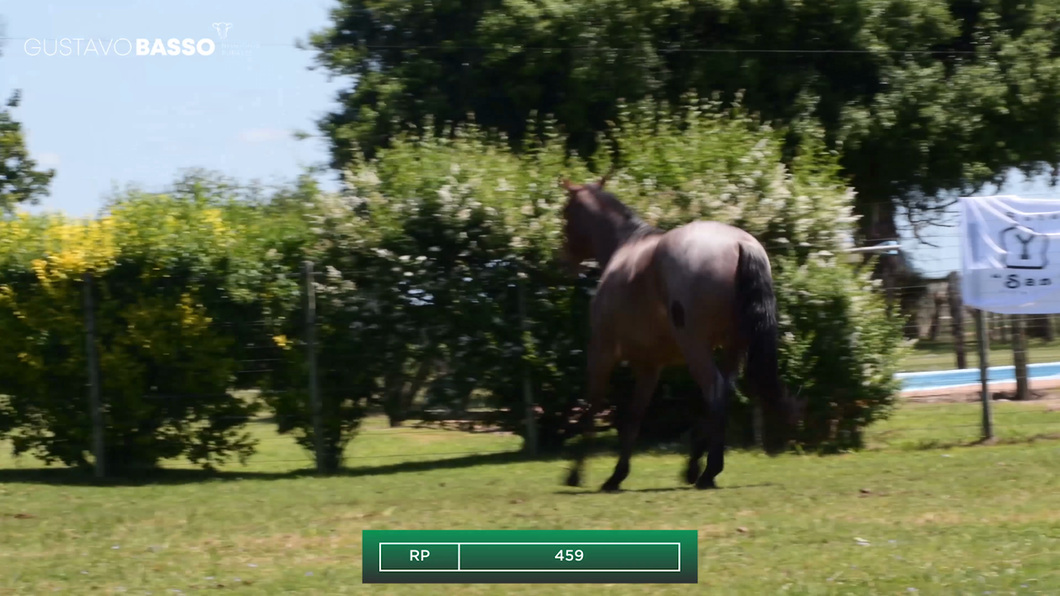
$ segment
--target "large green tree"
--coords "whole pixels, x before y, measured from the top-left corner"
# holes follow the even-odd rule
[[[667,0],[340,0],[329,27],[310,37],[320,65],[333,74],[352,77],[351,87],[340,94],[340,106],[319,123],[332,144],[333,166],[344,167],[358,149],[371,154],[404,125],[466,120],[472,113],[479,124],[501,130],[515,142],[527,133],[530,114],[554,114],[569,136],[570,148],[588,156],[607,122],[616,118],[619,98],[634,101],[647,96],[675,102],[682,92],[719,93],[727,101],[742,92],[745,107],[783,125],[811,115],[824,125],[830,147],[840,150],[842,169],[857,191],[862,234],[868,238],[896,238],[896,215],[906,206],[913,224],[922,224],[955,192],[968,192],[999,181],[1015,166],[1032,175],[1060,162],[1060,0]]]
[[[24,203],[34,204],[48,192],[48,186],[55,173],[53,169],[45,170],[38,170],[36,161],[31,158],[25,144],[25,137],[20,123],[14,119],[11,111],[19,105],[21,94],[16,90],[7,102],[5,109],[0,109],[0,213],[10,213],[17,204]],[[0,19],[0,39],[4,30],[3,21]],[[2,55],[2,43],[0,43],[0,55]]]

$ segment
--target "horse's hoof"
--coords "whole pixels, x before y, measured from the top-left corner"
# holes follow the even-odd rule
[[[616,482],[607,481],[600,489],[601,492],[612,493],[620,491],[620,484]]]
[[[701,478],[695,485],[697,489],[703,490],[714,489],[718,488],[716,484],[713,479],[703,479]]]
[[[700,475],[700,471],[699,466],[690,465],[687,469],[685,474],[684,479],[686,483],[691,485],[696,483]]]
[[[572,470],[568,476],[566,480],[566,485],[570,487],[579,487],[581,484],[580,473],[576,470]]]

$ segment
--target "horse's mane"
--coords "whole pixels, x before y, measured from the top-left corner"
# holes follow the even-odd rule
[[[591,184],[587,186],[597,199],[610,210],[619,214],[623,220],[623,224],[619,231],[620,239],[622,243],[644,237],[663,233],[662,231],[649,224],[642,219],[630,208],[622,202],[613,194],[604,190],[597,184]]]

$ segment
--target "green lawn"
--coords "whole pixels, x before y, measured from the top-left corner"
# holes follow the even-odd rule
[[[274,435],[268,423],[255,424],[262,450],[246,468],[236,465],[215,479],[180,471],[154,484],[99,487],[58,472],[41,472],[34,463],[0,455],[0,594],[167,594],[233,591],[240,594],[336,594],[360,592],[406,594],[599,594],[602,589],[591,585],[421,585],[361,586],[360,531],[366,529],[696,529],[699,533],[700,586],[615,585],[606,589],[609,594],[1057,594],[1060,587],[1060,442],[1030,437],[1060,431],[1060,415],[1044,403],[996,403],[1000,445],[938,448],[976,440],[979,409],[973,404],[904,406],[893,419],[872,428],[870,449],[853,455],[768,458],[754,453],[732,453],[719,480],[722,490],[703,492],[687,489],[677,481],[684,459],[677,454],[638,454],[623,494],[592,493],[611,471],[613,455],[590,460],[587,490],[561,487],[564,461],[519,462],[502,453],[519,447],[518,438],[435,430],[387,429],[376,419],[351,446],[350,474],[318,479],[296,473],[308,460],[289,438]]]
[[[956,357],[952,344],[941,342],[934,344],[921,340],[913,351],[901,363],[900,370],[906,372],[956,369],[957,365]],[[1060,342],[1047,343],[1042,340],[1033,339],[1028,342],[1027,353],[1029,363],[1060,361]],[[988,360],[990,366],[1013,365],[1013,352],[1010,344],[992,344]],[[966,344],[967,367],[972,368],[979,368],[978,346],[973,340]]]

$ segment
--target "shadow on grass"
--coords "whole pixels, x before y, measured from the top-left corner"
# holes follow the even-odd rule
[[[724,490],[735,490],[772,487],[777,485],[773,483],[765,483],[749,485],[735,485],[731,486],[721,485],[715,488],[709,489],[697,489],[693,486],[684,484],[682,479],[680,486],[647,488],[641,489],[622,489],[613,493],[604,493],[597,488],[585,488],[579,489],[557,490],[553,494],[561,496],[584,496],[604,494],[639,493],[664,493],[693,491],[708,494],[715,491]]]
[[[318,476],[314,468],[306,468],[281,472],[224,470],[216,471],[197,469],[154,469],[131,476],[102,479],[95,478],[91,470],[61,467],[0,469],[0,484],[13,483],[80,486],[113,486],[117,487],[191,484],[218,481],[259,480],[282,480]],[[481,466],[547,461],[566,462],[568,456],[564,453],[530,456],[519,451],[480,453],[440,459],[409,461],[379,465],[351,466],[328,476],[333,478],[375,476],[467,468]],[[617,453],[610,441],[602,441],[590,450],[591,455],[607,455]],[[653,449],[650,453],[658,453],[666,450]]]

